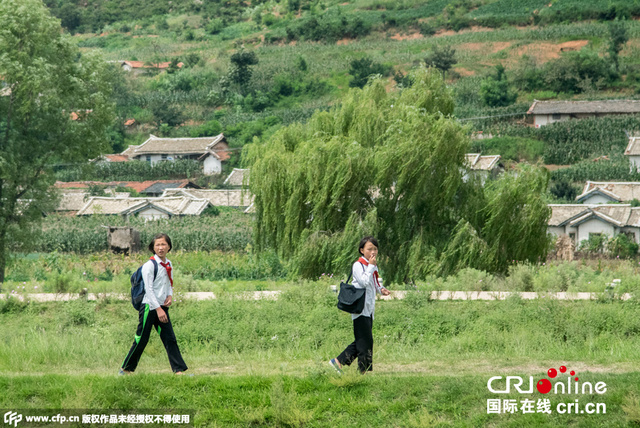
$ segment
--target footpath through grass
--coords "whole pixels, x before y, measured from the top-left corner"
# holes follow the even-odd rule
[[[352,367],[340,378],[325,363],[353,340],[350,316],[335,309],[335,296],[321,283],[286,290],[277,301],[247,301],[225,296],[215,301],[177,303],[170,313],[183,355],[194,377],[172,376],[161,342],[154,332],[135,374],[126,378],[115,375],[132,341],[138,317],[128,302],[82,301],[25,304],[14,299],[0,302],[0,408],[8,409],[193,410],[197,426],[492,426],[624,426],[640,420],[640,372],[636,371],[640,357],[640,313],[636,300],[571,302],[551,300],[524,301],[513,297],[505,301],[477,302],[430,301],[425,293],[413,293],[410,299],[377,302],[374,326],[374,372],[360,377]],[[493,394],[486,387],[491,376],[523,376],[527,389],[529,376],[543,380],[548,369],[562,365],[576,372],[581,382],[606,382],[606,394],[528,394]],[[575,403],[606,403],[606,415],[561,414],[556,411],[558,402]],[[522,414],[520,400],[550,399],[553,414]],[[487,399],[518,400],[518,411],[513,414],[487,414]],[[495,383],[497,388],[504,388],[504,380]]]

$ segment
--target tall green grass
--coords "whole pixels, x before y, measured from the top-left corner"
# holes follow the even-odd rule
[[[470,302],[430,301],[426,293],[400,301],[378,301],[374,324],[374,367],[381,372],[390,372],[413,365],[420,370],[429,370],[431,363],[453,367],[470,362],[488,369],[495,365],[544,364],[548,361],[573,361],[588,365],[628,367],[638,363],[640,340],[640,312],[636,301],[576,302],[549,300],[526,301],[515,298],[506,301]],[[185,300],[177,293],[175,306],[170,311],[178,341],[187,363],[195,373],[212,373],[230,371],[234,373],[273,373],[285,366],[290,373],[303,373],[339,353],[353,338],[351,318],[336,308],[336,295],[323,286],[309,284],[288,290],[277,300],[248,301],[221,294],[217,300],[197,302]],[[11,299],[0,301],[0,321],[4,327],[0,332],[0,372],[20,374],[33,373],[114,373],[131,345],[138,318],[129,302],[81,301],[50,303],[20,303]],[[164,348],[154,332],[138,368],[142,374],[168,370]]]
[[[317,367],[303,376],[292,376],[284,369],[282,374],[232,376],[224,374],[191,378],[165,375],[139,375],[124,377],[90,375],[74,376],[47,375],[41,376],[0,376],[0,387],[4,392],[0,397],[0,407],[15,409],[51,409],[39,414],[69,414],[62,409],[88,409],[92,413],[117,414],[121,411],[146,414],[168,413],[173,414],[191,413],[193,426],[226,427],[325,427],[348,426],[420,428],[425,427],[512,427],[516,426],[535,427],[633,427],[638,423],[638,373],[610,374],[585,372],[582,377],[586,380],[605,382],[609,388],[604,395],[575,395],[551,397],[554,413],[514,414],[487,414],[487,399],[540,399],[540,393],[522,395],[512,394],[498,396],[488,392],[486,384],[490,374],[455,375],[400,373],[387,375],[345,376],[339,378]],[[558,402],[573,403],[577,398],[583,407],[590,402],[605,402],[607,414],[558,414],[555,410]],[[519,370],[502,374],[526,376],[532,373]]]

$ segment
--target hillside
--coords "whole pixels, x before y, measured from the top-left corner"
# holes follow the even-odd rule
[[[398,2],[363,0],[348,2],[290,0],[286,2],[209,2],[180,0],[167,3],[119,1],[86,1],[79,5],[72,1],[47,2],[84,51],[99,49],[107,61],[136,61],[147,66],[138,72],[119,72],[114,86],[119,118],[110,134],[114,153],[145,140],[149,133],[178,137],[208,135],[224,131],[232,148],[240,148],[255,137],[264,138],[284,124],[306,120],[315,110],[329,108],[353,86],[363,86],[369,74],[381,74],[388,82],[387,88],[412,84],[407,74],[424,62],[442,69],[456,97],[456,116],[469,124],[469,133],[481,131],[502,137],[491,141],[473,142],[470,150],[502,155],[506,163],[524,161],[566,165],[605,155],[613,160],[591,179],[630,179],[620,166],[627,132],[640,129],[640,122],[634,118],[626,119],[623,130],[619,121],[604,118],[591,124],[555,124],[542,131],[523,126],[526,112],[534,99],[587,99],[636,98],[640,88],[640,23],[640,2],[580,1],[572,0],[514,2],[510,0],[447,1],[443,0]],[[568,200],[586,173],[578,172],[590,166],[554,174],[554,178],[574,189],[555,195]],[[241,162],[238,150],[228,167],[236,166]],[[166,72],[152,65],[171,62]],[[572,150],[576,143],[584,149]]]

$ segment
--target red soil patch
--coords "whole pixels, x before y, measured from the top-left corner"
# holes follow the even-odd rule
[[[463,68],[454,68],[453,70],[459,74],[460,76],[465,77],[472,76],[476,74],[476,72],[474,71]]]
[[[422,34],[421,34],[417,32],[416,33],[406,34],[402,34],[398,33],[390,37],[391,39],[400,41],[405,40],[414,40],[423,38]]]
[[[571,51],[576,51],[587,45],[590,41],[586,40],[577,40],[559,44],[547,43],[534,43],[517,48],[514,53],[518,57],[525,55],[531,56],[542,62],[544,62],[559,58],[562,52]]]
[[[483,32],[495,31],[495,28],[476,26],[471,26],[473,27],[463,29],[457,32],[452,30],[441,30],[437,31],[434,37],[450,36],[460,34],[470,33]]]
[[[496,53],[502,50],[511,46],[511,42],[491,42],[483,43],[477,42],[475,43],[465,43],[457,46],[456,49],[463,51],[482,51],[486,53]]]
[[[571,165],[557,165],[551,164],[549,165],[544,165],[544,166],[547,170],[551,172],[554,171],[571,167]]]

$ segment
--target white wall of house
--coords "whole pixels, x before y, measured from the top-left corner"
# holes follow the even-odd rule
[[[135,159],[143,161],[149,162],[153,165],[159,162],[168,160],[168,158],[163,158],[163,155],[157,154],[151,154],[149,155],[139,155],[135,157]]]
[[[634,155],[630,156],[628,156],[630,162],[630,166],[631,172],[635,172],[639,170],[640,170],[640,156]]]
[[[581,203],[586,204],[608,204],[618,202],[616,201],[612,201],[611,199],[599,194],[594,194],[586,199]]]
[[[553,123],[561,121],[570,120],[571,116],[567,114],[560,114],[556,115],[552,114],[535,114],[534,117],[534,126],[537,128]]]
[[[203,164],[203,171],[205,175],[221,174],[222,170],[222,164],[220,160],[216,158],[211,154],[204,159]]]
[[[567,235],[571,238],[575,245],[577,246],[579,243],[577,239],[578,235],[578,231],[575,227],[567,226],[548,226],[547,232],[556,236]]]
[[[578,242],[589,239],[589,233],[605,234],[612,238],[615,234],[614,226],[601,220],[593,218],[582,223],[578,227]]]
[[[557,226],[548,226],[547,231],[550,234],[552,234],[556,236],[560,236],[566,234],[565,231],[565,227]]]
[[[144,209],[138,212],[138,216],[146,221],[151,220],[168,219],[169,215],[164,212],[163,212],[152,207],[149,208],[145,209]]]

